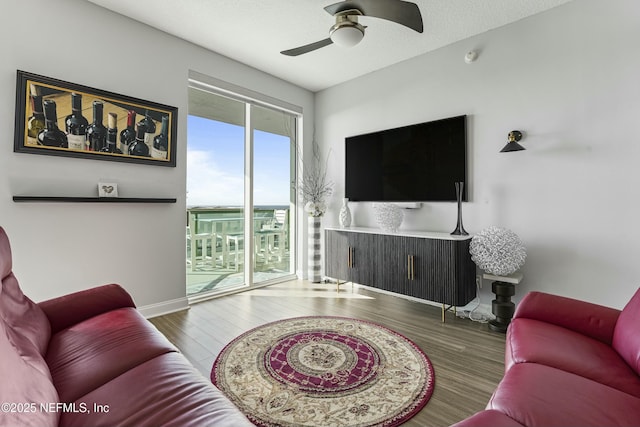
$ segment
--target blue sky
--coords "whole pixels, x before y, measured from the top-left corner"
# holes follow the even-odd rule
[[[243,204],[244,192],[244,127],[189,115],[187,121],[187,206],[238,206]],[[290,166],[290,138],[260,131],[254,131],[254,205],[288,205],[291,185]]]

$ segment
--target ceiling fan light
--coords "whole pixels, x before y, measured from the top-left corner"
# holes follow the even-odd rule
[[[352,47],[358,44],[362,39],[364,35],[364,31],[358,26],[340,26],[332,31],[330,35],[332,42],[340,46],[347,47]]]

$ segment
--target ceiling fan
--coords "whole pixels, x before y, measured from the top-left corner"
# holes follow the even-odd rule
[[[423,33],[423,23],[419,7],[414,3],[401,0],[346,0],[324,7],[325,11],[336,18],[336,22],[330,29],[329,38],[288,50],[282,51],[281,54],[289,56],[296,56],[307,53],[334,43],[347,47],[354,46],[363,39],[366,27],[358,23],[358,16],[368,16],[388,20],[408,27],[420,33]]]

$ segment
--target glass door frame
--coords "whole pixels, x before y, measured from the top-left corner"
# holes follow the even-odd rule
[[[189,71],[189,87],[245,103],[245,116],[244,129],[245,133],[244,202],[244,248],[254,248],[254,183],[253,179],[254,153],[254,127],[252,119],[252,110],[254,106],[282,112],[289,115],[293,118],[293,127],[290,137],[294,139],[294,147],[290,161],[292,169],[292,182],[297,182],[298,161],[303,125],[302,108],[268,96],[196,72]],[[209,298],[251,289],[297,278],[298,265],[298,198],[297,193],[293,189],[290,197],[289,228],[290,274],[260,282],[256,286],[253,276],[254,272],[253,265],[255,255],[252,250],[244,250],[244,281],[243,285],[216,292],[212,291],[188,296],[190,302],[195,302]]]

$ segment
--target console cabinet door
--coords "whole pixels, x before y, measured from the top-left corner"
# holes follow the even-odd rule
[[[471,259],[470,251],[469,250],[471,239],[454,241],[452,251],[452,270],[450,273],[451,280],[455,282],[455,293],[450,293],[446,295],[446,303],[458,306],[463,306],[469,303],[475,298],[477,293],[476,282],[476,265]]]
[[[386,246],[388,253],[388,258],[393,260],[386,272],[385,281],[389,283],[389,290],[413,297],[432,300],[429,287],[433,267],[431,243],[430,239],[417,238],[398,236],[388,236],[389,242]]]
[[[373,270],[375,264],[372,258],[375,253],[376,247],[376,239],[380,236],[364,233],[358,233],[342,231],[328,230],[325,233],[325,257],[326,263],[325,272],[327,276],[342,280],[370,286],[375,286],[373,278],[375,274]]]
[[[379,237],[378,235],[363,233],[352,233],[347,233],[350,253],[349,281],[356,283],[371,286],[375,286],[375,262],[373,258],[376,252],[376,242]]]
[[[415,271],[414,267],[416,260],[416,249],[413,245],[414,241],[408,237],[384,235],[380,236],[381,242],[380,249],[384,254],[383,268],[381,278],[382,283],[380,287],[385,290],[414,296],[410,291],[413,284],[415,284],[412,278]]]
[[[412,284],[405,293],[409,295],[448,305],[463,306],[470,302],[476,296],[475,281],[475,265],[470,258],[469,249],[469,240],[424,239],[414,238],[407,238],[415,241],[406,245],[415,251],[415,270]]]
[[[350,233],[331,230],[327,230],[325,233],[325,275],[339,280],[350,281],[350,249],[348,236]]]
[[[469,240],[461,241],[454,240],[419,238],[399,236],[380,236],[385,238],[384,250],[386,254],[385,258],[389,261],[385,266],[381,287],[386,290],[435,302],[460,306],[465,305],[475,297],[475,264],[471,261],[468,249]]]

